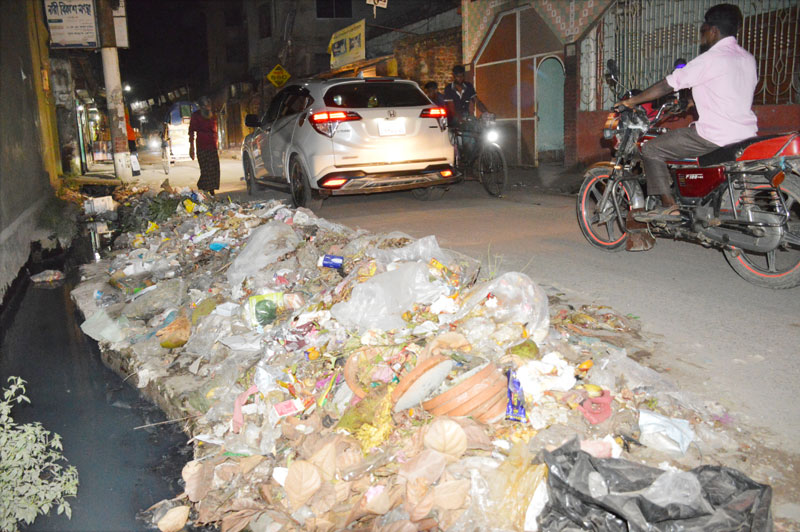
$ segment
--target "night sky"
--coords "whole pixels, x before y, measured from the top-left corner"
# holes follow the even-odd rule
[[[205,17],[198,8],[198,2],[191,0],[128,0],[126,4],[130,49],[119,49],[121,79],[132,87],[132,99],[147,99],[185,85],[202,88],[208,82],[208,62]]]

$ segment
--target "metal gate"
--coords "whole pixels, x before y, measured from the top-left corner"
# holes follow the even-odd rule
[[[624,86],[643,89],[662,79],[671,72],[675,58],[692,59],[699,53],[699,31],[705,11],[720,0],[617,0],[580,44],[581,97],[580,109],[586,111],[608,109],[616,101],[604,81],[605,62],[613,57],[619,65]],[[796,0],[727,0],[742,9],[744,20],[737,38],[740,45],[753,54],[757,62],[759,79],[753,104],[800,104],[800,6]]]
[[[560,138],[551,146],[540,146],[538,131],[539,127],[537,85],[541,83],[539,68],[544,62],[553,59],[561,66],[561,83],[563,88],[563,44],[541,18],[531,5],[508,10],[499,15],[478,50],[473,61],[475,72],[475,85],[480,98],[497,118],[497,126],[501,133],[500,144],[510,165],[537,166],[539,161],[539,149],[544,148],[549,159],[563,159],[563,127],[559,127]],[[563,103],[563,89],[559,88],[561,99]]]

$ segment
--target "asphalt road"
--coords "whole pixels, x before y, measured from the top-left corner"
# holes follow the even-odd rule
[[[344,197],[327,200],[317,214],[332,221],[372,231],[401,231],[415,237],[435,234],[441,246],[481,259],[485,268],[493,272],[522,271],[550,291],[561,292],[574,304],[593,303],[611,306],[619,312],[639,316],[644,331],[657,344],[647,364],[668,374],[682,389],[703,401],[717,402],[727,408],[736,425],[755,430],[767,446],[800,454],[800,411],[797,407],[796,382],[800,374],[800,289],[775,291],[756,287],[739,278],[727,264],[720,252],[684,242],[660,240],[652,251],[641,253],[608,253],[591,247],[584,239],[575,220],[575,197],[542,192],[531,172],[516,171],[511,179],[509,192],[503,200],[489,197],[477,182],[467,182],[454,187],[440,201],[420,202],[407,193]],[[222,158],[222,192],[234,199],[246,197],[239,160]],[[169,175],[172,186],[193,186],[199,173],[195,162],[177,163]],[[158,184],[164,179],[163,171],[143,157],[143,180]],[[288,193],[263,189],[252,197],[288,199]]]

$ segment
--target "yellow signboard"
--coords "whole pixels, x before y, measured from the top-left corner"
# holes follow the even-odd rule
[[[329,43],[328,51],[331,55],[331,68],[334,69],[353,62],[365,59],[365,19],[362,20],[334,33]]]
[[[291,76],[280,64],[277,64],[270,72],[267,76],[267,79],[275,86],[279,88],[285,84]]]

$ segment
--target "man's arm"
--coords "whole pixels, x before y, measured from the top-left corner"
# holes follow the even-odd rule
[[[486,107],[476,94],[474,98],[473,98],[475,106],[479,109],[481,113],[489,113],[488,109]]]
[[[614,106],[615,108],[622,105],[631,108],[642,103],[648,102],[675,91],[675,89],[667,83],[666,78],[661,80],[637,95],[627,99],[617,102]]]

